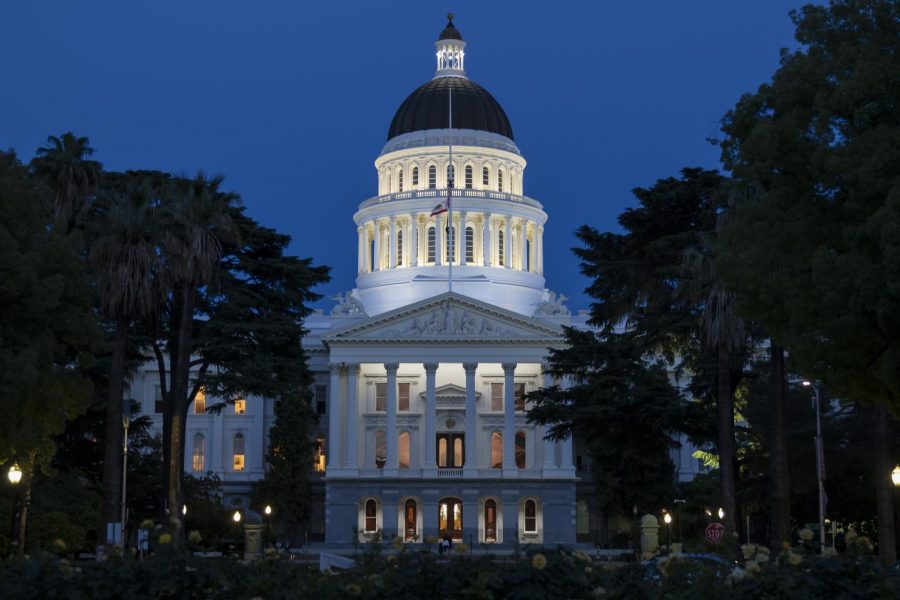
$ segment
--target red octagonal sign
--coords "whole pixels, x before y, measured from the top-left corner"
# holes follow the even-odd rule
[[[723,524],[716,522],[708,524],[705,530],[705,537],[708,542],[712,544],[719,544],[724,540],[725,534],[725,528]]]

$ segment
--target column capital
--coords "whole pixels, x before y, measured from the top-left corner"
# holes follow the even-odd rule
[[[384,363],[384,367],[388,374],[393,373],[391,372],[396,373],[399,368],[399,363]]]
[[[432,373],[436,372],[439,366],[439,363],[423,363],[423,366],[426,372],[428,372]]]
[[[467,374],[476,370],[478,366],[478,362],[466,362],[468,363],[463,363],[462,365],[464,369]]]
[[[506,374],[507,373],[514,372],[517,366],[517,363],[511,362],[505,362],[501,364],[502,368]]]
[[[345,366],[347,366],[348,373],[353,375],[357,375],[361,372],[361,367],[360,363],[349,363]]]
[[[330,363],[329,365],[329,369],[332,374],[339,374],[344,367],[344,363]]]

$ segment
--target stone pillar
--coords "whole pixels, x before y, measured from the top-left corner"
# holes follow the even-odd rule
[[[483,266],[487,267],[491,265],[492,255],[491,222],[491,214],[485,213],[483,217],[482,230],[482,262]]]
[[[388,269],[391,269],[397,266],[397,220],[396,216],[391,216],[390,221],[389,259]]]
[[[423,524],[423,536],[421,541],[425,543],[425,538],[438,538],[438,505],[439,495],[437,490],[427,489],[422,492],[422,507],[421,505]],[[431,552],[437,552],[436,542],[431,542]]]
[[[373,221],[374,225],[374,251],[373,270],[377,271],[381,270],[382,244],[381,229],[381,225],[378,219]]]
[[[438,363],[423,363],[426,375],[426,398],[425,421],[425,455],[423,463],[424,465],[425,476],[436,476],[436,389],[435,378],[438,367]]]
[[[517,471],[514,452],[515,428],[514,412],[515,408],[515,385],[514,376],[516,363],[502,363],[505,378],[504,385],[504,419],[502,468],[504,477],[517,477]]]
[[[217,473],[221,473],[224,471],[223,462],[225,456],[226,448],[224,437],[224,411],[219,411],[213,414],[212,438],[210,441],[210,469]]]
[[[459,216],[460,224],[459,222],[458,237],[459,239],[457,243],[459,262],[460,265],[466,265],[466,239],[467,241],[466,232],[467,211],[460,211]]]
[[[462,535],[463,541],[469,548],[469,552],[474,552],[479,540],[478,531],[478,524],[480,516],[479,511],[479,492],[475,489],[463,489],[460,499],[462,502]]]
[[[410,245],[409,262],[410,266],[414,267],[418,265],[419,245],[419,238],[420,240],[418,218],[416,214],[412,214],[410,217]]]
[[[573,439],[570,435],[561,442],[561,468],[564,469],[574,470],[573,459]]]
[[[358,391],[360,368],[360,364],[349,364],[348,369],[347,398],[346,423],[346,433],[345,450],[347,454],[344,466],[351,469],[358,469],[358,445],[357,441],[359,412],[358,407]]]
[[[365,273],[364,241],[364,227],[360,225],[357,229],[358,237],[358,274]]]
[[[502,498],[502,505],[498,508],[502,510],[503,518],[503,531],[502,544],[510,546],[514,545],[519,538],[518,517],[519,515],[518,494],[504,491]]]
[[[441,266],[443,262],[444,249],[445,243],[445,234],[444,215],[447,213],[443,213],[435,216],[435,266]]]
[[[512,218],[511,215],[506,215],[504,227],[504,237],[503,260],[505,268],[512,268],[511,261],[511,247],[512,243],[511,234],[511,222]]]
[[[641,534],[640,538],[641,552],[641,559],[646,560],[650,558],[655,554],[659,547],[658,539],[659,523],[655,516],[646,513],[640,520],[640,528]]]
[[[463,367],[465,371],[466,393],[466,423],[465,427],[466,433],[465,440],[464,477],[477,477],[477,441],[475,393],[475,376],[478,363],[463,363]],[[471,510],[468,506],[466,510]]]
[[[247,515],[243,525],[245,546],[243,559],[247,561],[260,559],[262,556],[263,545],[262,540],[262,535],[263,525],[259,516],[251,511],[247,511]],[[256,515],[251,523],[250,514]]]
[[[386,417],[387,422],[386,429],[386,462],[384,470],[385,476],[396,475],[398,468],[398,454],[397,456],[398,445],[396,419],[397,407],[397,383],[396,379],[397,371],[399,367],[399,363],[385,363],[384,366],[387,372],[387,396],[386,400],[387,404]],[[394,526],[396,530],[396,523]]]
[[[327,469],[340,468],[340,458],[341,438],[340,434],[341,416],[340,382],[341,368],[341,364],[330,364],[329,404],[328,416],[329,420],[329,438],[327,444]]]

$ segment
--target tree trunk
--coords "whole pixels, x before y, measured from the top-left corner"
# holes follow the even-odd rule
[[[770,548],[780,549],[783,541],[790,541],[790,474],[786,420],[787,401],[784,356],[784,348],[770,340],[770,413],[771,419],[770,444],[770,475],[771,479],[770,516]]]
[[[26,542],[27,520],[27,512],[30,504],[31,494],[31,477],[32,471],[28,470],[23,476],[25,488],[20,505],[18,520],[18,526],[16,552],[16,557],[20,559],[24,559]]]
[[[188,284],[183,284],[177,336],[177,351],[171,366],[172,380],[171,400],[169,410],[171,426],[169,446],[167,503],[169,522],[175,541],[179,543],[183,536],[183,517],[181,509],[183,505],[182,484],[186,407],[189,379],[191,340],[195,299],[195,290]]]
[[[103,494],[101,510],[101,525],[99,529],[99,543],[106,541],[107,524],[120,521],[121,515],[121,501],[123,430],[123,406],[126,352],[128,323],[127,319],[117,319],[112,348],[111,366],[108,388],[108,403],[106,411],[104,464],[103,469]],[[111,553],[114,544],[107,544],[107,556]]]
[[[732,540],[736,541],[737,527],[735,480],[735,440],[733,392],[731,387],[730,356],[728,348],[724,343],[720,343],[717,348],[718,393],[717,410],[719,466],[721,491],[721,504],[725,514],[724,521],[728,538],[726,545],[732,546]]]
[[[874,464],[875,468],[874,480],[876,485],[876,494],[878,533],[878,555],[883,564],[888,565],[895,563],[897,559],[896,543],[894,525],[893,498],[894,490],[891,478],[890,443],[889,434],[892,418],[884,403],[879,403],[871,409],[875,458]]]

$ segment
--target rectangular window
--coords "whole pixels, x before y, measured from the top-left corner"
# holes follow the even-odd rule
[[[473,177],[472,168],[470,165],[465,167],[465,189],[472,189],[473,185]]]
[[[428,189],[436,189],[436,167],[433,165],[429,167],[428,174]]]
[[[154,385],[154,413],[164,413],[164,403],[162,395],[161,388],[159,385]]]
[[[314,389],[316,414],[323,416],[326,414],[327,400],[327,389],[325,385],[316,385]]]
[[[524,531],[527,533],[537,533],[536,504],[534,500],[529,499],[525,501],[524,510]]]
[[[474,263],[474,231],[472,227],[465,227],[465,260],[466,264],[470,264]]]
[[[462,468],[464,465],[464,434],[441,433],[443,434],[437,434],[437,455],[436,459],[439,468]]]
[[[205,390],[201,387],[198,391],[195,397],[194,404],[194,414],[200,415],[205,414],[206,407],[205,396]]]
[[[246,400],[243,398],[239,398],[234,401],[234,414],[239,415],[246,414]]]
[[[496,412],[503,412],[503,383],[491,383],[491,411]]]
[[[194,441],[192,457],[192,470],[196,472],[202,472],[205,467],[205,438],[200,432],[194,435]]]
[[[410,411],[410,383],[406,382],[398,383],[398,411]]]
[[[324,473],[326,465],[325,442],[325,438],[318,438],[315,440],[313,470],[317,473]]]
[[[375,410],[378,412],[386,412],[387,396],[387,384],[383,382],[375,383]]]
[[[515,383],[515,412],[525,412],[525,383]]]
[[[403,266],[403,231],[398,224],[397,235],[396,265],[393,266]]]
[[[483,180],[482,183],[484,187],[485,188],[489,187],[489,169],[486,167],[484,167],[482,172],[483,176]]]
[[[245,459],[244,436],[238,432],[233,439],[233,470],[237,472],[245,470]]]
[[[427,233],[427,263],[432,264],[435,262],[436,258],[435,247],[436,249],[436,228],[432,226],[428,228]]]

